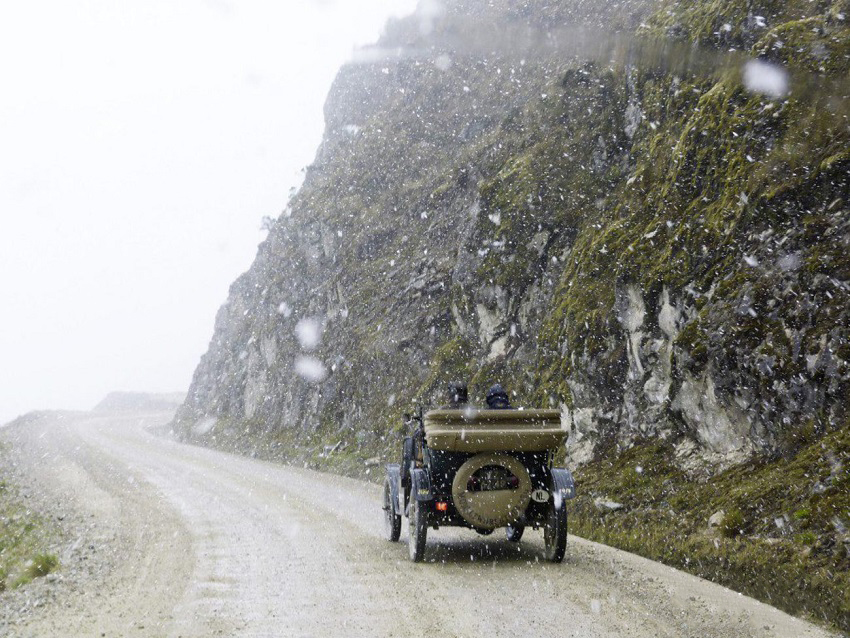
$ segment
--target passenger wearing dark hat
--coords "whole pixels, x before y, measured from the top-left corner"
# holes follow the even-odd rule
[[[450,382],[448,385],[448,393],[449,403],[445,406],[441,409],[460,409],[466,407],[468,400],[468,389],[466,384],[461,382]]]
[[[501,385],[497,383],[492,386],[487,393],[486,400],[487,407],[491,409],[508,409],[512,408],[507,394]]]

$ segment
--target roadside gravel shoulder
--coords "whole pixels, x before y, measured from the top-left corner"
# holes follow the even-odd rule
[[[0,455],[0,479],[13,485],[20,504],[42,520],[40,550],[58,556],[60,563],[58,570],[18,588],[0,592],[0,635],[13,635],[16,628],[43,610],[66,604],[73,592],[85,590],[98,574],[109,572],[108,562],[111,552],[98,552],[95,539],[102,539],[106,536],[98,527],[97,522],[74,506],[73,502],[46,487],[38,472],[33,472],[29,449],[22,446],[21,430],[43,421],[59,418],[57,413],[34,413],[0,430],[0,441],[3,445]]]
[[[101,633],[141,626],[148,621],[143,604],[137,610],[127,594],[136,589],[134,583],[145,576],[145,566],[155,554],[161,557],[156,562],[174,561],[175,570],[166,570],[164,574],[178,574],[173,583],[164,590],[183,588],[191,570],[186,568],[187,561],[191,562],[191,552],[172,536],[181,524],[178,516],[144,489],[115,469],[111,460],[67,432],[63,423],[83,416],[76,413],[49,412],[38,414],[0,429],[0,440],[6,443],[7,466],[4,470],[17,485],[28,507],[50,521],[53,531],[47,551],[56,555],[60,564],[57,570],[20,588],[0,593],[0,635],[25,638],[48,635],[71,635],[95,613],[114,618],[103,626]],[[136,509],[158,514],[148,517],[150,525],[138,526]],[[163,555],[162,548],[170,544],[173,550]]]

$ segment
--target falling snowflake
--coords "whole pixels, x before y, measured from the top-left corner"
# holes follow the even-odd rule
[[[439,70],[443,71],[447,71],[451,66],[452,62],[451,58],[447,55],[444,54],[439,56],[434,60],[434,64]]]
[[[323,363],[314,357],[302,356],[295,360],[295,372],[302,378],[310,382],[320,382],[326,377],[327,371]]]
[[[306,350],[313,350],[320,344],[322,327],[321,322],[313,318],[299,320],[295,327],[295,334],[302,348]]]
[[[746,87],[750,92],[763,94],[771,97],[778,98],[784,97],[789,92],[789,77],[787,72],[783,67],[760,60],[751,60],[745,64],[743,71],[743,80]]]

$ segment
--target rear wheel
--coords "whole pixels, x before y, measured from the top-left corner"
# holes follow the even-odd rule
[[[414,562],[421,562],[424,556],[427,532],[427,516],[420,501],[412,498],[409,509],[409,539],[408,543],[410,560]]]
[[[506,536],[507,540],[516,543],[520,541],[523,535],[525,527],[524,525],[517,523],[509,524],[506,529]]]
[[[397,515],[393,506],[392,499],[392,492],[390,482],[390,478],[386,477],[384,483],[383,507],[384,513],[384,522],[385,536],[389,541],[394,542],[399,540],[401,529],[401,515]]]
[[[561,562],[565,555],[567,539],[567,515],[565,503],[562,502],[560,507],[556,507],[553,501],[550,505],[544,527],[545,555],[547,560],[557,563]]]

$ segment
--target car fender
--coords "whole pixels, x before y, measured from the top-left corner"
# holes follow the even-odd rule
[[[401,470],[401,486],[405,488],[410,488],[410,472],[411,466],[414,456],[414,445],[412,437],[405,437],[403,444],[403,448]]]
[[[399,503],[400,466],[399,464],[386,464],[386,471],[390,489],[390,498],[392,505],[394,514],[399,515],[401,514],[401,509]]]
[[[563,468],[552,468],[551,472],[552,478],[552,490],[555,508],[560,508],[565,501],[576,497],[576,493],[574,480],[570,470]]]
[[[428,473],[423,469],[422,468],[411,469],[412,494],[417,501],[429,501],[433,499],[430,477]]]

